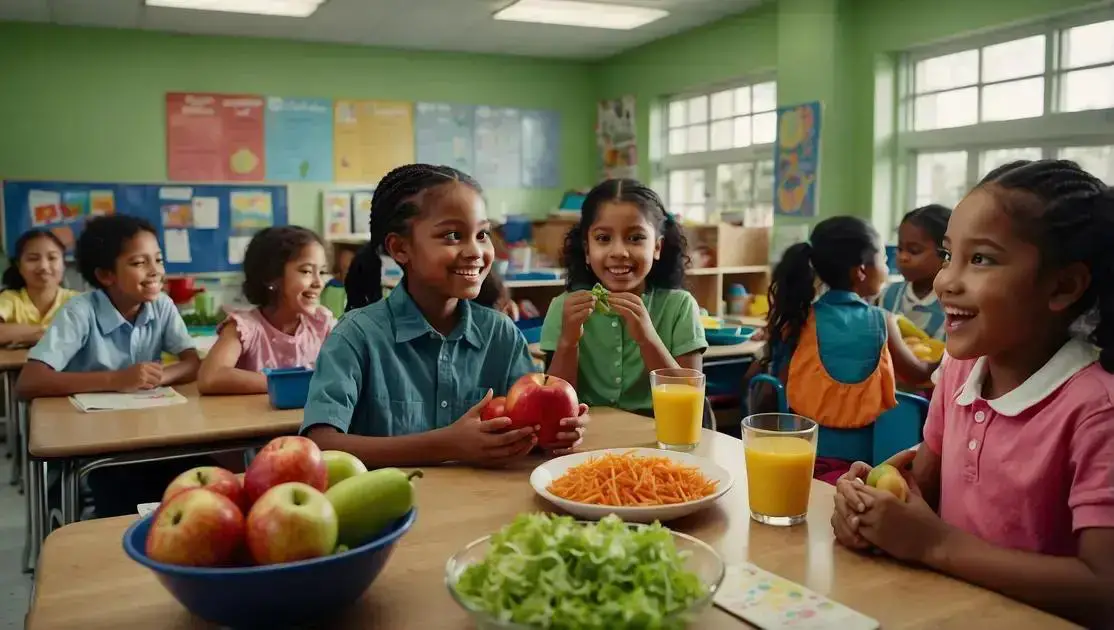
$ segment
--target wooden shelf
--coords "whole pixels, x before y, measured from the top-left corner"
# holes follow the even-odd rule
[[[367,243],[370,239],[370,234],[350,234],[346,235],[333,235],[325,237],[325,241],[332,244],[351,245],[361,245]]]

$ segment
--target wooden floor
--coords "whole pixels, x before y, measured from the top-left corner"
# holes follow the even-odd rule
[[[0,431],[0,630],[15,630],[24,628],[24,617],[28,608],[32,580],[30,576],[22,574],[21,569],[25,522],[25,509],[24,497],[20,495],[15,487],[9,484],[11,465],[11,460],[5,457],[6,445],[2,444],[3,431]]]

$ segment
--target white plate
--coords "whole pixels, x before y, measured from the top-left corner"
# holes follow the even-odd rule
[[[680,518],[706,508],[731,489],[734,481],[730,472],[709,459],[686,453],[647,448],[621,448],[600,450],[576,453],[551,460],[535,468],[530,477],[530,483],[538,495],[565,511],[582,519],[597,520],[613,513],[627,522],[650,523],[656,520],[663,522]],[[682,465],[696,467],[710,480],[718,482],[716,491],[712,495],[693,501],[673,505],[623,507],[588,504],[571,501],[556,496],[548,491],[548,486],[572,467],[585,462],[594,457],[601,457],[609,453],[618,455],[632,452],[641,457],[666,457]]]

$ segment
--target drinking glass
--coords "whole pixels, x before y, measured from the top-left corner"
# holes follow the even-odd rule
[[[659,448],[680,451],[690,451],[698,445],[701,432],[705,394],[705,375],[700,371],[683,368],[666,368],[652,371],[650,377],[657,439]]]
[[[751,415],[743,420],[742,426],[750,510],[752,519],[765,524],[779,526],[791,526],[803,522],[806,518],[816,454],[817,424],[812,420],[794,414],[778,413]]]

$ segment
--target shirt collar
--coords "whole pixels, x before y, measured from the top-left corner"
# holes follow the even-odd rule
[[[412,299],[405,287],[405,283],[399,283],[387,297],[387,305],[392,315],[395,326],[395,343],[405,343],[427,334],[441,336],[428,322]],[[458,304],[459,322],[447,338],[452,341],[461,338],[474,347],[479,348],[481,344],[480,332],[472,314],[473,306],[469,300],[460,300]]]
[[[1099,352],[1092,344],[1080,339],[1072,338],[1058,350],[1048,362],[1016,388],[1000,397],[985,402],[996,412],[1006,416],[1018,416],[1047,398],[1074,375],[1097,361]],[[977,359],[966,381],[961,388],[955,400],[958,405],[967,406],[982,398],[981,394],[986,375],[986,356]]]
[[[121,326],[128,324],[136,328],[144,326],[152,320],[152,307],[150,303],[142,303],[134,324],[129,323],[123,316],[103,290],[97,288],[92,294],[93,307],[98,325],[102,333],[106,335],[111,333]]]
[[[904,299],[915,307],[929,307],[938,301],[935,291],[931,291],[923,298],[919,298],[916,294],[910,281],[905,283]]]

